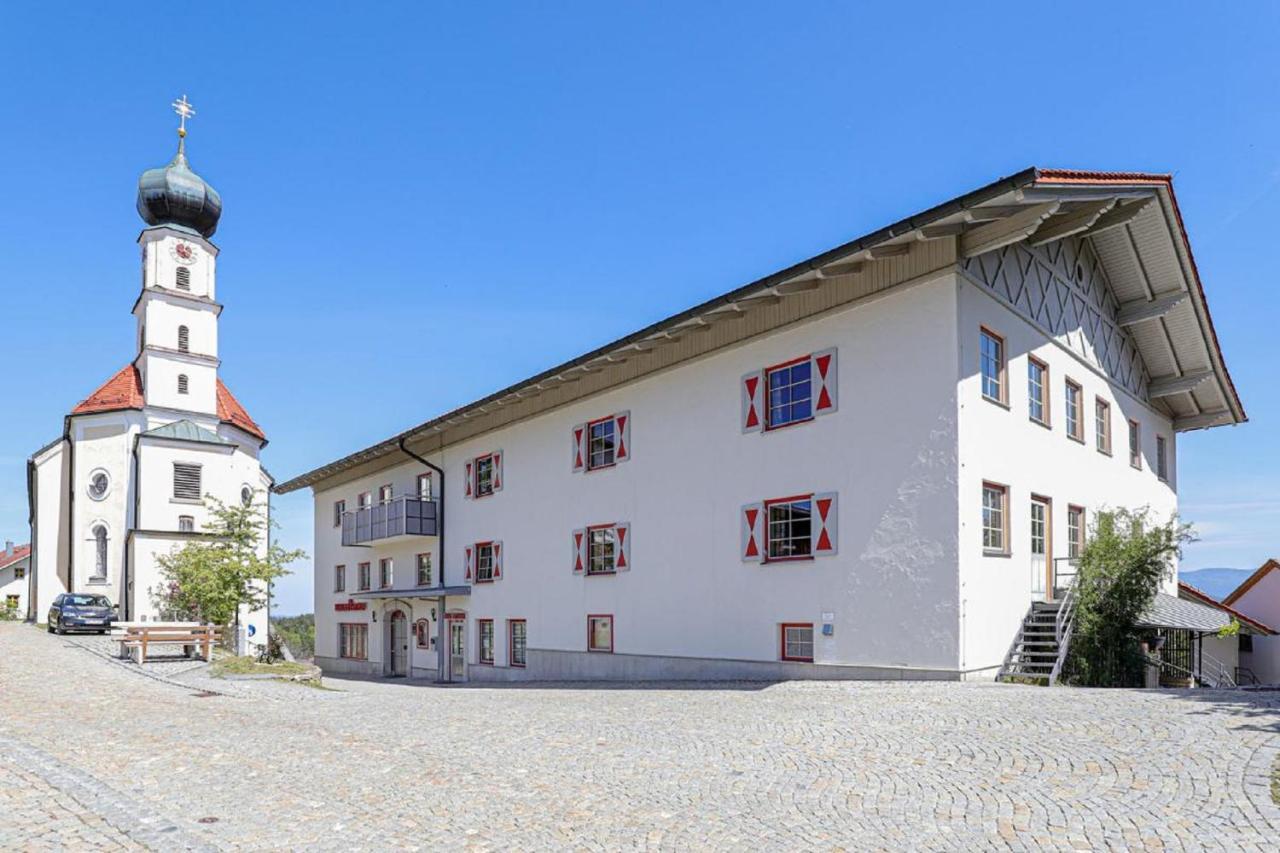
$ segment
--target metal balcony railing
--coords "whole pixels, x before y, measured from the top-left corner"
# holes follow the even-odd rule
[[[342,513],[342,546],[370,545],[381,541],[405,537],[438,535],[438,504],[433,500],[416,496],[402,496],[366,507]]]

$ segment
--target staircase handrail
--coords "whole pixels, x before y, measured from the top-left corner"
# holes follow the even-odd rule
[[[1072,633],[1075,602],[1075,586],[1073,584],[1067,588],[1055,619],[1055,639],[1058,645],[1058,652],[1048,680],[1050,687],[1057,682],[1065,665],[1069,651]]]

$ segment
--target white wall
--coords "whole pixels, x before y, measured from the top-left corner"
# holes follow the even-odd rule
[[[190,270],[190,291],[192,295],[216,299],[216,259],[217,251],[213,244],[200,238],[164,227],[155,227],[144,230],[139,241],[142,248],[143,274],[143,287],[159,287],[169,290],[176,290],[175,279],[177,267],[181,264]],[[174,246],[179,243],[192,247],[195,255],[194,262],[182,261],[175,255]]]
[[[1274,629],[1280,629],[1280,570],[1272,570],[1267,573],[1231,606],[1242,613]],[[1240,665],[1251,669],[1260,682],[1268,684],[1280,684],[1280,636],[1254,636],[1252,653],[1243,656]]]
[[[1070,504],[1086,509],[1086,526],[1099,509],[1150,507],[1157,518],[1166,519],[1176,510],[1176,441],[1169,420],[1109,381],[1101,372],[974,284],[962,279],[959,288],[960,369],[959,386],[961,608],[964,612],[963,668],[971,670],[999,666],[1031,601],[1030,502],[1032,493],[1051,499],[1051,556],[1067,556],[1067,511]],[[1009,556],[984,556],[982,544],[982,482],[993,481],[1009,487],[1011,546]],[[979,334],[983,324],[1005,338],[1009,407],[1002,407],[982,398],[979,370]],[[1034,355],[1049,366],[1050,429],[1029,419],[1028,355]],[[1065,427],[1065,377],[1069,376],[1083,387],[1084,444],[1071,440]],[[1094,397],[1101,397],[1111,404],[1112,456],[1098,452],[1095,438]],[[1141,423],[1142,468],[1137,471],[1129,465],[1127,420],[1133,418]],[[1157,433],[1167,438],[1169,483],[1162,482],[1156,477],[1155,452]],[[1176,595],[1176,578],[1169,579],[1165,591]]]
[[[498,666],[506,665],[506,619],[527,618],[529,649],[586,651],[586,614],[613,613],[617,653],[777,661],[780,622],[822,622],[823,613],[833,613],[834,637],[816,637],[816,663],[955,670],[958,660],[956,517],[955,283],[949,275],[773,333],[447,449],[432,460],[447,470],[448,580],[461,582],[466,544],[498,538],[504,545],[504,579],[475,586],[468,608],[468,657],[475,662],[476,618],[494,618]],[[397,560],[396,586],[412,586],[409,558],[416,547],[340,548],[331,502],[340,497],[354,510],[357,493],[390,481],[403,494],[422,466],[408,461],[392,471],[316,492],[315,584],[318,657],[336,656],[337,621],[367,621],[368,613],[335,614],[334,605],[355,589],[356,563],[371,560],[390,554]],[[832,346],[839,348],[839,411],[809,423],[765,434],[741,432],[740,380],[744,373]],[[740,507],[749,502],[816,491],[839,492],[840,553],[808,562],[756,565],[740,560]],[[623,410],[631,411],[631,460],[607,470],[584,474],[571,472],[571,426]],[[633,570],[613,576],[585,577],[571,573],[572,530],[609,521],[631,523]],[[463,500],[463,460],[499,449],[504,451],[504,489],[490,498]],[[333,594],[333,565],[348,565],[347,593]],[[370,658],[381,659],[381,631],[370,632]]]
[[[43,621],[54,598],[67,590],[65,583],[67,560],[66,541],[69,518],[69,503],[66,498],[66,468],[69,460],[65,442],[61,441],[34,457],[36,467],[34,495],[36,518],[33,530],[33,550],[31,571],[36,575],[35,599],[32,614],[37,621]]]

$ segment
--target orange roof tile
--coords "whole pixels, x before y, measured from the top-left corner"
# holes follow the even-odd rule
[[[140,372],[131,364],[121,370],[73,409],[70,414],[75,415],[130,409],[142,409],[144,402]],[[262,440],[266,440],[265,434],[219,378],[217,382],[217,413],[220,420],[235,426]]]
[[[13,555],[5,557],[3,549],[0,549],[0,569],[4,569],[13,564],[18,562],[30,554],[31,549],[29,544],[15,546]]]

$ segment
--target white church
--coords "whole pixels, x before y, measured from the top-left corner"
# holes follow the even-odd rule
[[[224,502],[267,502],[272,480],[259,461],[266,435],[219,378],[218,323],[223,306],[217,299],[216,268],[219,249],[212,241],[223,206],[216,190],[190,169],[185,152],[185,119],[193,113],[185,99],[174,105],[182,117],[177,153],[168,165],[142,173],[136,207],[146,225],[138,239],[141,267],[140,288],[132,309],[137,329],[137,354],[68,413],[59,436],[32,456],[28,464],[32,579],[27,618],[42,622],[54,598],[63,592],[102,593],[119,607],[119,621],[152,621],[163,617],[151,593],[162,582],[157,558],[202,535],[208,517],[207,495]],[[240,620],[250,643],[266,642],[267,607],[250,611],[244,607]]]

